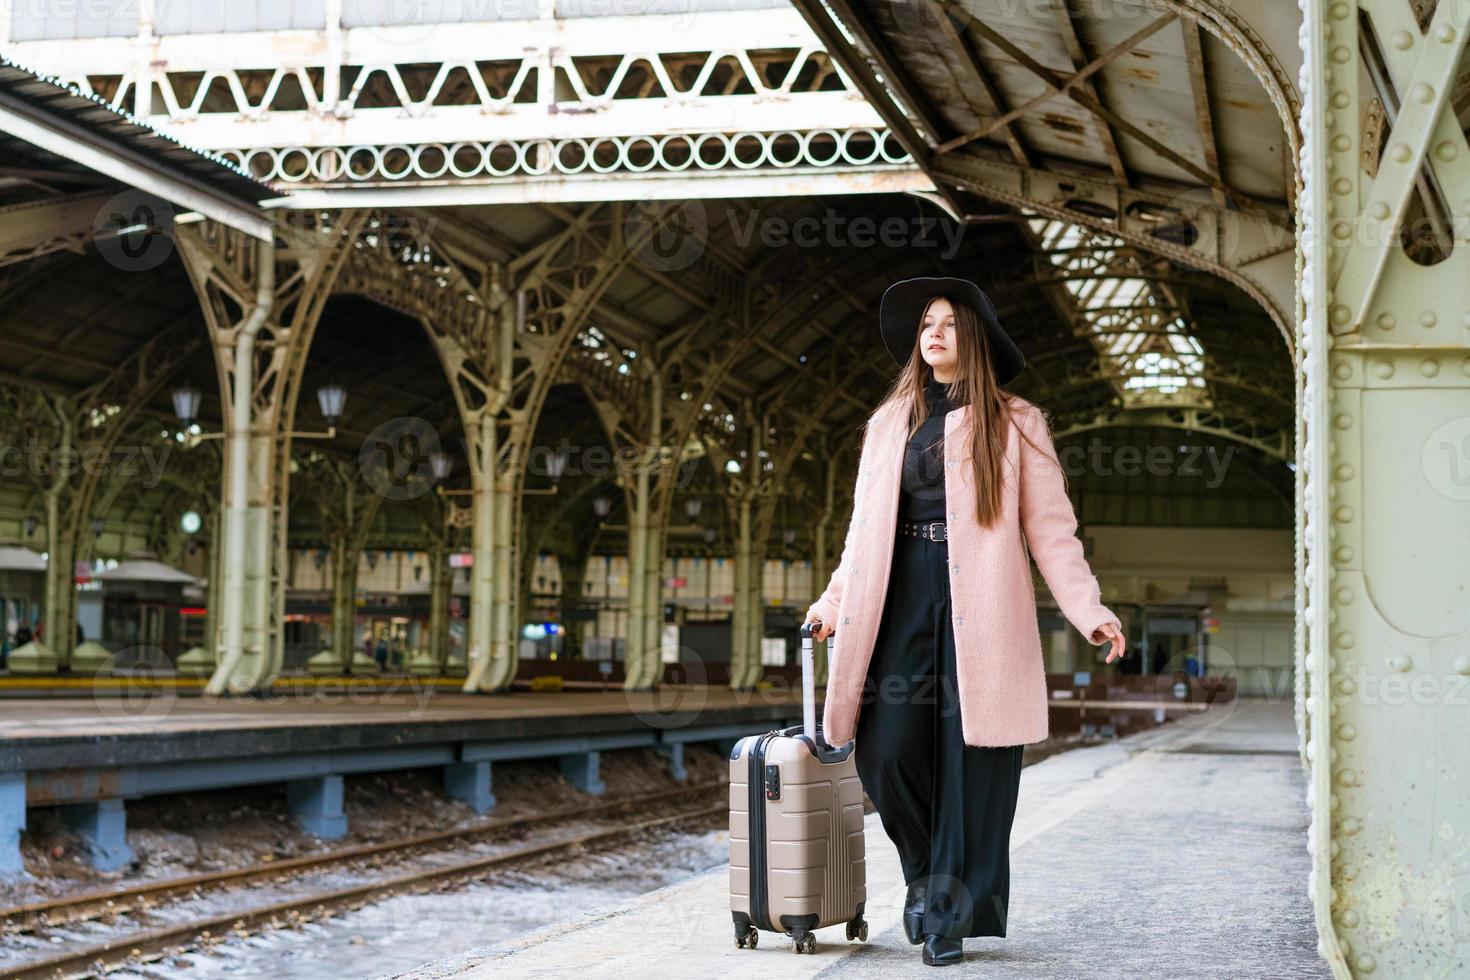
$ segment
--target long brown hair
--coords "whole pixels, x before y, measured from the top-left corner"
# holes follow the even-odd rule
[[[977,521],[983,528],[992,525],[1001,512],[1004,456],[1007,432],[1012,423],[1012,399],[1020,399],[998,385],[990,336],[981,326],[977,312],[966,303],[946,296],[954,311],[957,341],[957,362],[954,380],[946,387],[951,405],[967,407],[963,419],[969,426],[974,485],[976,489]],[[924,316],[938,296],[928,298],[916,324],[914,343],[909,358],[896,377],[879,408],[895,402],[907,409],[909,439],[930,413],[923,393],[933,371],[921,355]],[[1017,425],[1018,435],[1035,445]]]

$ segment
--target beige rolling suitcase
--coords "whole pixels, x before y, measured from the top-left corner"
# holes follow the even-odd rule
[[[796,953],[815,951],[814,929],[845,922],[847,939],[867,940],[867,925],[863,918],[866,893],[863,791],[852,754],[854,743],[839,749],[826,744],[817,722],[811,630],[802,626],[803,725],[746,737],[738,741],[731,755],[729,844],[731,905],[736,942],[740,948],[756,947],[760,930],[780,932],[792,938]]]

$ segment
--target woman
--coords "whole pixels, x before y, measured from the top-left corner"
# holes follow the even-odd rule
[[[1094,645],[1110,641],[1109,664],[1126,652],[1120,621],[1100,601],[1100,592],[1076,534],[1077,524],[1045,418],[1037,406],[1001,389],[1025,367],[1021,353],[1002,328],[989,298],[971,281],[942,277],[903,280],[885,290],[879,316],[883,341],[902,370],[866,426],[849,530],[841,560],[827,587],[806,613],[820,640],[840,633],[829,670],[822,729],[834,746],[856,737],[854,757],[863,784],[898,852],[908,889],[902,919],[910,943],[923,943],[922,962],[941,966],[961,961],[964,936],[1005,936],[1009,881],[1008,850],[1024,745],[1047,738],[1047,691],[1028,550],[1066,617]]]

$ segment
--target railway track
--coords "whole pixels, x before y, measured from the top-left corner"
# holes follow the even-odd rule
[[[127,961],[144,960],[179,951],[198,941],[209,941],[252,930],[287,927],[400,894],[476,878],[490,871],[594,845],[611,844],[654,829],[728,812],[728,800],[722,796],[719,801],[564,838],[519,846],[497,854],[413,869],[383,878],[127,934],[42,959],[0,965],[0,975],[17,980],[35,980],[90,976]],[[384,864],[411,858],[447,844],[478,841],[522,830],[614,814],[623,810],[696,799],[727,790],[728,783],[718,780],[669,791],[496,821],[469,828],[423,834],[375,844],[361,845],[274,863],[146,883],[0,909],[0,930],[10,934],[32,932],[123,914],[150,912],[167,900],[193,898],[205,892],[369,862]]]

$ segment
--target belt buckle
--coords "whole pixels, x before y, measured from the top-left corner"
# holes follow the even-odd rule
[[[928,524],[926,531],[926,536],[929,540],[937,542],[945,541],[947,537],[946,527],[944,522],[932,522]],[[934,533],[938,528],[938,536]]]

